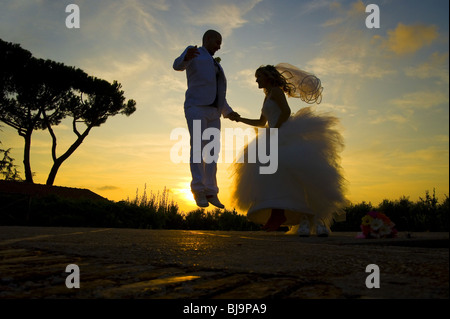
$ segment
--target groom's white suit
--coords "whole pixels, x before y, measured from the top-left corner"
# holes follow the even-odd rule
[[[185,57],[189,49],[195,47],[190,46],[174,61],[173,68],[178,71],[186,71],[187,81],[188,87],[185,96],[184,110],[191,138],[190,168],[192,176],[191,189],[194,195],[199,194],[203,194],[207,196],[216,195],[219,191],[216,178],[218,153],[216,159],[210,163],[205,163],[202,158],[201,153],[194,157],[193,150],[193,144],[194,120],[201,125],[201,135],[208,128],[216,128],[220,130],[221,125],[220,118],[222,114],[226,119],[233,111],[226,101],[226,90],[227,84],[225,75],[220,64],[215,62],[211,54],[203,46],[198,48],[198,55],[189,61],[185,61]],[[209,139],[205,141],[201,140],[201,151],[203,150],[203,146],[209,143]],[[195,162],[195,158],[200,158],[203,160]]]
[[[226,92],[227,84],[224,72],[220,64],[216,63],[210,53],[203,47],[198,48],[199,55],[195,58],[189,61],[184,61],[188,49],[194,47],[190,46],[174,61],[173,68],[178,71],[182,71],[186,70],[188,88],[185,97],[185,109],[194,106],[211,106],[217,97],[218,98],[217,107],[219,114],[223,114],[225,117],[233,111],[226,101]],[[219,74],[217,76],[216,68],[218,68]]]

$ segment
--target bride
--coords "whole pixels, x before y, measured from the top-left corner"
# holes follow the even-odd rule
[[[341,170],[339,153],[343,147],[343,138],[335,127],[338,123],[338,119],[330,115],[317,113],[312,107],[304,107],[292,115],[285,95],[298,98],[309,104],[322,102],[322,87],[318,78],[291,65],[284,63],[275,66],[268,65],[258,68],[255,74],[259,88],[264,90],[265,98],[259,120],[240,117],[237,121],[254,127],[278,128],[278,170],[273,174],[259,174],[259,163],[246,162],[249,147],[258,147],[261,133],[252,141],[244,149],[240,159],[233,164],[232,197],[237,208],[247,211],[248,220],[264,225],[263,229],[274,232],[282,225],[292,226],[288,233],[295,233],[301,236],[309,236],[311,232],[321,236],[328,236],[331,223],[335,214],[341,214],[347,202],[344,195],[344,180]],[[264,134],[271,134],[269,129],[258,131]]]

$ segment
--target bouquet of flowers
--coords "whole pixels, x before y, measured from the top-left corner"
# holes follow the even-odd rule
[[[371,211],[365,215],[362,219],[361,227],[361,231],[357,234],[356,238],[393,238],[397,236],[397,231],[395,228],[395,224],[385,214],[375,211]]]

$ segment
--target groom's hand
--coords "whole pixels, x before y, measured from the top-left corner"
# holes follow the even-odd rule
[[[188,49],[185,56],[184,61],[189,61],[198,56],[199,54],[199,52],[197,46],[196,46]]]
[[[233,112],[229,114],[228,117],[230,120],[234,121],[238,121],[240,118],[240,116],[237,112]]]

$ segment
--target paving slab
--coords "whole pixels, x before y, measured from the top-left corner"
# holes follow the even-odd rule
[[[304,238],[279,232],[268,233],[261,231],[246,232],[232,231],[108,229],[101,228],[19,227],[0,226],[0,299],[169,299],[232,300],[257,299],[265,300],[330,299],[449,299],[449,233],[400,233],[397,239],[355,239],[356,233],[333,233],[327,238],[312,237]],[[68,288],[65,283],[69,275],[65,268],[69,263],[79,266],[80,288]],[[365,270],[368,265],[376,265],[378,271]],[[377,282],[380,288],[367,288]]]

